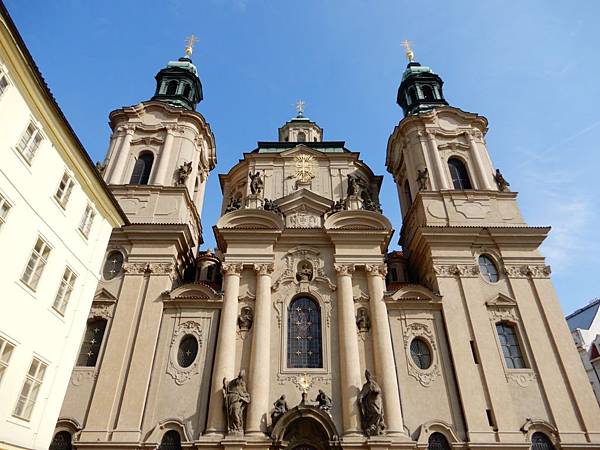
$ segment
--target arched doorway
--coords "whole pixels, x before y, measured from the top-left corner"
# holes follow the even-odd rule
[[[337,449],[341,448],[337,432],[332,419],[328,414],[314,406],[303,405],[299,405],[290,410],[281,417],[273,428],[271,433],[274,443],[274,448],[290,450],[322,450]]]
[[[294,421],[288,426],[284,435],[284,441],[287,442],[287,449],[294,450],[327,450],[329,447],[329,439],[325,431],[320,424],[311,418],[302,417]]]

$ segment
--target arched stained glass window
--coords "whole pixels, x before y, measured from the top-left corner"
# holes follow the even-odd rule
[[[451,158],[448,160],[448,164],[454,188],[459,190],[472,189],[472,185],[469,178],[467,170],[463,162],[456,158]]]
[[[96,365],[107,323],[106,319],[94,319],[89,321],[88,320],[86,331],[76,366],[94,367]]]
[[[198,342],[196,338],[192,335],[187,335],[182,338],[179,345],[177,359],[179,365],[184,368],[189,367],[195,360],[198,353]]]
[[[443,434],[438,432],[433,432],[430,436],[428,440],[428,450],[450,450],[450,446],[446,438]]]
[[[554,446],[548,437],[548,436],[541,432],[537,432],[532,435],[532,447],[531,445],[532,450],[555,450]]]
[[[288,329],[287,362],[289,368],[322,368],[321,320],[321,313],[320,308],[317,302],[307,297],[300,297],[293,300],[290,304],[288,311]]]
[[[497,333],[499,338],[502,350],[507,368],[512,369],[516,369],[525,368],[525,362],[520,347],[516,331],[514,326],[508,323],[501,322],[496,324]]]
[[[169,430],[163,435],[160,446],[159,445],[159,450],[181,450],[181,441],[180,434],[175,430]]]
[[[492,259],[486,255],[480,255],[478,259],[479,264],[480,272],[484,278],[493,283],[498,282],[499,278],[498,270]]]
[[[144,185],[148,184],[150,174],[154,159],[154,154],[148,152],[140,154],[137,160],[134,167],[130,182],[130,184]]]
[[[61,431],[56,433],[49,447],[49,450],[72,450],[72,435],[67,431]]]
[[[122,268],[124,260],[123,254],[118,251],[112,251],[108,256],[105,263],[103,270],[103,277],[107,280],[111,280],[121,273]]]
[[[431,351],[428,345],[422,338],[416,338],[412,340],[410,346],[410,350],[411,356],[414,362],[419,368],[424,370],[429,368],[431,366],[432,358]]]

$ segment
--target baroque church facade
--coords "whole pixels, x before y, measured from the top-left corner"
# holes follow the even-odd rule
[[[300,113],[278,129],[278,141],[260,143],[219,179],[223,194],[220,218],[214,227],[217,251],[200,251],[205,182],[216,164],[215,139],[205,118],[194,110],[204,94],[190,52],[158,73],[156,93],[151,100],[110,113],[111,143],[100,171],[130,222],[113,232],[79,356],[50,448],[267,449],[388,448],[567,449],[600,447],[600,413],[564,321],[551,281],[550,270],[538,250],[550,228],[528,226],[521,217],[516,198],[499,171],[495,171],[485,145],[486,118],[447,105],[440,76],[411,59],[402,77],[397,100],[405,115],[390,135],[385,163],[397,186],[403,219],[399,238],[403,251],[387,252],[395,228],[378,205],[382,180],[344,142],[324,140],[323,129]]]

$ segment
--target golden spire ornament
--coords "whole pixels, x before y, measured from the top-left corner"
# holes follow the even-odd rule
[[[194,46],[198,41],[194,34],[193,34],[186,39],[185,56],[190,59],[193,52],[193,48]]]
[[[405,41],[402,41],[402,45],[405,49],[405,54],[409,62],[414,62],[414,53],[411,47],[411,41],[407,40],[403,40]]]

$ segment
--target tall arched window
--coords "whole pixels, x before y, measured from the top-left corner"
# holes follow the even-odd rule
[[[532,450],[555,450],[554,446],[548,437],[548,436],[541,432],[535,432],[532,436],[532,447],[531,445]]]
[[[86,331],[77,362],[77,366],[95,367],[101,347],[107,323],[106,319],[93,319],[88,321]]]
[[[178,83],[176,80],[173,80],[169,82],[167,86],[166,95],[171,95],[171,96],[176,94]]]
[[[472,187],[468,174],[467,170],[463,162],[456,158],[449,158],[448,163],[453,184],[455,189],[463,190],[468,189],[472,189]]]
[[[53,438],[49,447],[49,450],[72,450],[72,435],[67,431],[61,431],[56,433]]]
[[[297,141],[300,142],[305,142],[306,140],[306,134],[303,132],[298,132],[297,137]]]
[[[146,152],[139,155],[134,167],[130,182],[130,184],[144,185],[148,184],[149,179],[154,159],[154,155],[150,152]]]
[[[188,97],[189,97],[191,90],[191,88],[189,84],[185,84],[184,90],[183,92],[183,96],[187,98]]]
[[[496,324],[496,329],[500,342],[505,362],[507,368],[512,369],[518,369],[525,368],[525,362],[520,347],[516,331],[514,326],[508,323],[501,322]]]
[[[450,450],[450,446],[446,438],[443,434],[438,432],[433,432],[430,436],[428,440],[428,450]]]
[[[422,87],[421,85],[421,91],[425,100],[427,101],[431,101],[435,99],[434,96],[431,86],[427,85],[423,85]]]
[[[181,450],[181,441],[180,434],[175,430],[169,430],[163,435],[160,446],[159,445],[159,450]]]
[[[322,368],[321,318],[321,312],[318,303],[312,299],[307,297],[298,297],[290,303],[288,311],[288,325],[287,362],[289,368]]]
[[[409,100],[408,104],[411,105],[417,102],[417,100],[418,100],[416,91],[414,87],[410,87],[408,91],[408,100]]]

